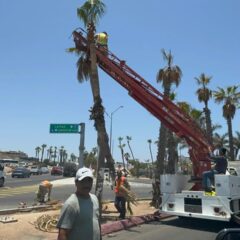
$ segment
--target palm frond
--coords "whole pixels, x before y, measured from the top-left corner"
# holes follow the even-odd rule
[[[79,81],[79,82],[83,82],[85,80],[89,80],[90,76],[90,61],[83,55],[81,55],[78,60],[77,63],[77,69],[78,67],[77,73],[77,77]]]

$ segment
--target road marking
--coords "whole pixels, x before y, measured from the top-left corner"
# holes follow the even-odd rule
[[[0,198],[4,198],[10,196],[18,195],[26,193],[30,193],[34,192],[35,193],[38,189],[38,185],[33,185],[29,186],[26,186],[14,188],[9,188],[1,189],[0,192]]]

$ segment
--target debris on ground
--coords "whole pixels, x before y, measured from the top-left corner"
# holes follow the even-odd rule
[[[17,222],[18,221],[15,217],[11,216],[1,216],[0,218],[0,222],[5,223]]]
[[[59,215],[53,215],[53,216],[46,214],[44,214],[37,218],[37,219],[34,223],[35,228],[45,232],[51,232],[56,233],[57,231],[57,229],[56,228],[59,217]]]

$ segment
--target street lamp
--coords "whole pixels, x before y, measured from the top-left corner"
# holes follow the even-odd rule
[[[111,112],[110,116],[106,111],[107,116],[110,118],[110,141],[109,139],[110,145],[110,151],[112,155],[112,132],[113,118],[114,113],[116,112],[121,108],[123,108],[123,106],[120,106],[117,108],[112,112]]]

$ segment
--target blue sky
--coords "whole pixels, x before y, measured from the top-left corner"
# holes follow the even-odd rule
[[[71,36],[71,32],[78,27],[83,27],[76,14],[76,9],[82,5],[84,1],[50,0],[0,0],[0,107],[1,111],[0,138],[0,151],[12,150],[25,152],[30,156],[35,156],[35,147],[44,143],[50,146],[64,146],[68,153],[78,154],[79,134],[49,134],[49,123],[74,123],[85,122],[86,127],[85,148],[89,151],[96,146],[96,133],[88,111],[92,104],[92,97],[89,82],[79,84],[76,77],[76,56],[65,52],[68,47],[74,46]],[[183,75],[181,83],[177,90],[177,101],[189,101],[193,107],[201,109],[203,105],[198,102],[195,93],[197,86],[194,77],[198,77],[202,72],[213,77],[209,87],[215,90],[217,86],[224,87],[239,84],[240,69],[239,64],[240,52],[239,48],[240,36],[239,28],[240,18],[239,12],[240,4],[239,0],[182,0],[140,0],[122,1],[104,0],[107,7],[106,13],[97,27],[97,31],[107,31],[109,35],[109,49],[155,87],[161,91],[161,86],[156,83],[156,74],[158,70],[166,65],[162,57],[161,49],[171,50],[174,57],[174,63],[182,69]],[[101,93],[106,111],[110,114],[120,106],[125,106],[113,114],[113,155],[116,160],[121,160],[120,151],[118,147],[118,137],[132,136],[131,143],[135,157],[141,160],[151,159],[148,149],[147,139],[158,140],[159,121],[133,100],[121,86],[100,70]],[[219,133],[227,132],[226,123],[222,116],[222,107],[211,101],[210,106],[212,113],[213,123],[220,123],[223,127]],[[239,112],[233,120],[233,131],[239,131]],[[110,118],[105,116],[107,132],[109,132],[110,124]],[[156,154],[156,146],[153,146],[154,158]]]

